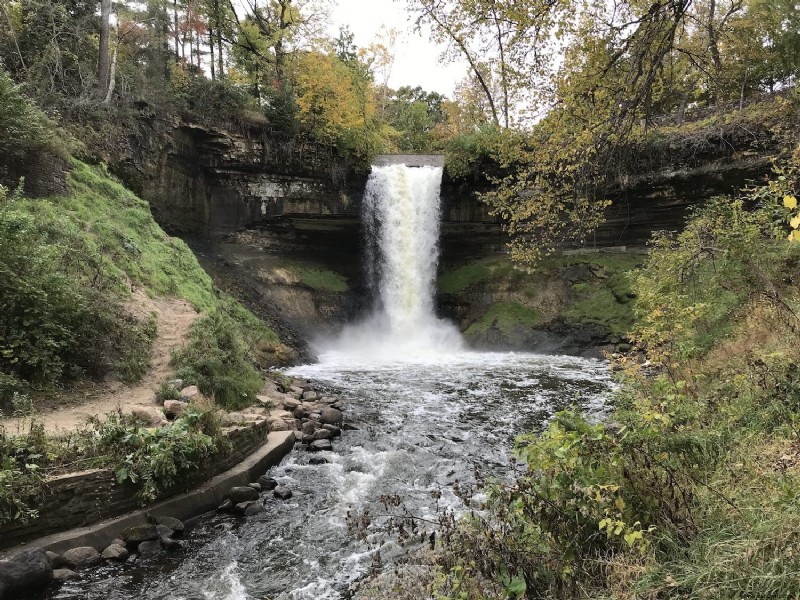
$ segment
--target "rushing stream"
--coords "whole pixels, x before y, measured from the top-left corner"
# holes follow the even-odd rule
[[[295,494],[285,502],[264,494],[268,512],[248,518],[213,513],[199,518],[187,535],[184,551],[130,564],[106,566],[64,586],[48,598],[215,600],[335,599],[348,597],[351,584],[370,571],[377,549],[385,563],[403,551],[396,540],[382,529],[379,518],[370,528],[365,542],[347,528],[348,512],[381,514],[380,495],[397,495],[415,516],[435,518],[436,507],[459,511],[465,507],[452,490],[455,482],[472,482],[476,470],[492,478],[510,477],[510,453],[515,435],[541,427],[556,410],[575,406],[601,419],[612,383],[605,362],[577,358],[528,354],[471,352],[465,349],[455,327],[434,317],[433,286],[437,260],[439,168],[412,169],[398,165],[373,169],[364,204],[371,258],[368,267],[377,304],[371,317],[346,329],[338,339],[319,344],[319,363],[291,368],[289,375],[310,380],[327,394],[340,397],[350,429],[334,442],[334,451],[321,453],[327,464],[308,464],[312,454],[298,447],[271,475]],[[442,492],[438,502],[431,492]]]

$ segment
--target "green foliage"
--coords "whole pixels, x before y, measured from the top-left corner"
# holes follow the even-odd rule
[[[251,314],[235,303],[227,303],[199,320],[192,328],[188,344],[173,356],[172,363],[178,370],[178,376],[188,383],[197,385],[203,394],[214,399],[221,406],[230,410],[235,410],[252,404],[263,385],[263,379],[257,367],[260,352],[264,352],[265,347],[271,347],[277,340],[276,335]]]
[[[15,521],[25,523],[36,518],[38,514],[36,509],[37,501],[41,493],[44,479],[39,465],[47,451],[43,427],[32,425],[27,435],[21,436],[9,436],[0,423],[0,525]]]
[[[190,408],[178,419],[168,425],[154,429],[149,429],[126,425],[113,416],[101,423],[96,423],[99,447],[113,455],[115,463],[114,470],[117,481],[121,483],[128,481],[138,486],[137,496],[143,505],[153,501],[180,483],[185,482],[198,471],[204,461],[222,449],[220,429],[213,412],[198,412]]]
[[[465,332],[467,336],[485,332],[493,327],[508,335],[517,327],[534,327],[540,323],[540,317],[537,311],[516,302],[498,302],[491,305],[488,311],[477,321],[471,324]]]
[[[39,109],[27,98],[23,95],[20,89],[3,70],[0,70],[0,155],[5,160],[22,158],[28,152],[54,145],[54,138],[51,125]]]
[[[294,263],[285,263],[286,268],[298,277],[302,284],[312,289],[320,291],[339,293],[348,291],[348,283],[346,278],[340,274],[334,271],[313,266],[292,262]]]

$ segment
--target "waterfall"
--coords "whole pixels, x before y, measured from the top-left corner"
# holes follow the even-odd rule
[[[434,304],[440,224],[440,210],[439,193],[442,175],[441,167],[408,167],[402,163],[386,166],[373,166],[362,205],[362,218],[365,230],[365,254],[367,282],[374,299],[372,314],[363,322],[346,328],[333,346],[335,350],[380,358],[401,358],[411,352],[448,353],[460,350],[464,346],[461,337],[454,325],[436,317]]]

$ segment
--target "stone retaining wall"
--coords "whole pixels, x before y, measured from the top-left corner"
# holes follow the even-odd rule
[[[137,487],[129,482],[118,484],[111,469],[94,469],[55,477],[48,481],[38,507],[39,517],[25,524],[11,523],[0,527],[0,549],[11,547],[28,540],[49,535],[70,529],[82,527],[140,508],[136,498]],[[266,421],[252,426],[231,428],[226,434],[231,444],[230,452],[215,456],[194,476],[169,491],[164,497],[173,496],[230,469],[252,454],[265,443],[269,427]]]

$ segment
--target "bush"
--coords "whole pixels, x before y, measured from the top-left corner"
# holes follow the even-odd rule
[[[203,394],[214,398],[219,405],[229,410],[235,410],[252,404],[263,385],[263,379],[256,365],[259,352],[263,344],[274,344],[278,338],[252,315],[237,304],[228,302],[200,320],[192,328],[188,345],[173,356],[172,364],[178,368],[178,376],[186,382],[197,385]]]
[[[21,93],[20,89],[2,69],[0,69],[0,161],[8,161],[21,158],[29,151],[36,150],[46,146],[52,146],[54,141],[53,126],[36,106]]]

